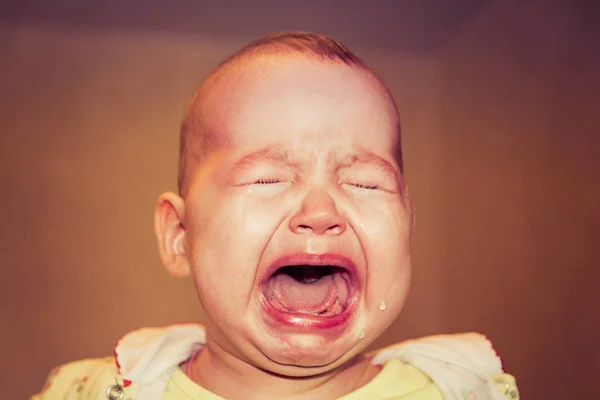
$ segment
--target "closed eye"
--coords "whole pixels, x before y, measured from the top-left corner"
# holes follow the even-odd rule
[[[275,196],[286,191],[290,187],[293,182],[293,178],[281,177],[277,178],[273,177],[267,177],[265,178],[253,178],[249,179],[245,182],[238,185],[245,188],[247,194],[251,196],[256,196],[260,198],[267,198]]]
[[[275,178],[261,178],[251,183],[254,184],[262,184],[260,185],[267,184],[274,184],[283,182],[279,179]]]
[[[357,183],[353,182],[348,182],[350,185],[361,189],[376,190],[381,189],[381,187],[379,185],[373,184]]]

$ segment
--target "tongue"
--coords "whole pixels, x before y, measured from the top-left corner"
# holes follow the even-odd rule
[[[286,308],[290,311],[294,312],[310,314],[317,314],[322,313],[329,309],[338,299],[338,290],[333,275],[327,275],[311,283],[306,283],[300,282],[286,274],[279,274],[273,277],[272,287],[274,297]]]

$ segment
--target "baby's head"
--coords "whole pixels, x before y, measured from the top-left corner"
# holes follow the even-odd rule
[[[209,349],[222,357],[233,357],[264,370],[286,376],[311,376],[331,370],[354,358],[393,322],[404,304],[409,285],[411,266],[409,248],[413,214],[403,178],[398,115],[391,95],[374,73],[346,48],[331,39],[312,34],[288,33],[269,36],[247,47],[225,61],[205,79],[190,103],[182,126],[179,180],[180,194],[166,193],[159,198],[155,221],[160,253],[164,265],[174,276],[192,275],[205,315]]]

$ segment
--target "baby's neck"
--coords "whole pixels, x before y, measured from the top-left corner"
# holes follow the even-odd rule
[[[373,379],[380,369],[372,365],[368,360],[360,355],[343,366],[324,374],[313,377],[303,378],[291,378],[273,374],[260,369],[241,360],[228,353],[210,340],[189,368],[192,374],[191,378],[205,389],[223,398],[234,400],[241,399],[250,400],[270,398],[277,399],[302,400],[306,399],[317,400],[329,400],[336,399],[361,387]]]

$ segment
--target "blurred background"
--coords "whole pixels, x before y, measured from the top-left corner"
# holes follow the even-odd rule
[[[519,1],[251,1],[134,0],[126,1],[24,0],[3,3],[0,13],[0,174],[2,182],[0,248],[3,263],[0,288],[1,398],[24,399],[40,388],[51,366],[80,358],[110,355],[115,341],[130,329],[203,319],[191,282],[169,277],[159,263],[152,227],[155,198],[164,190],[175,189],[179,122],[186,102],[199,82],[221,59],[247,43],[272,31],[297,29],[329,34],[351,47],[379,73],[395,95],[402,115],[407,177],[418,215],[414,244],[414,282],[406,309],[391,329],[374,344],[373,348],[421,335],[477,330],[489,335],[503,358],[507,369],[517,377],[523,399],[598,399],[600,304],[600,258],[598,254],[600,217],[600,12],[594,2],[541,0]]]

